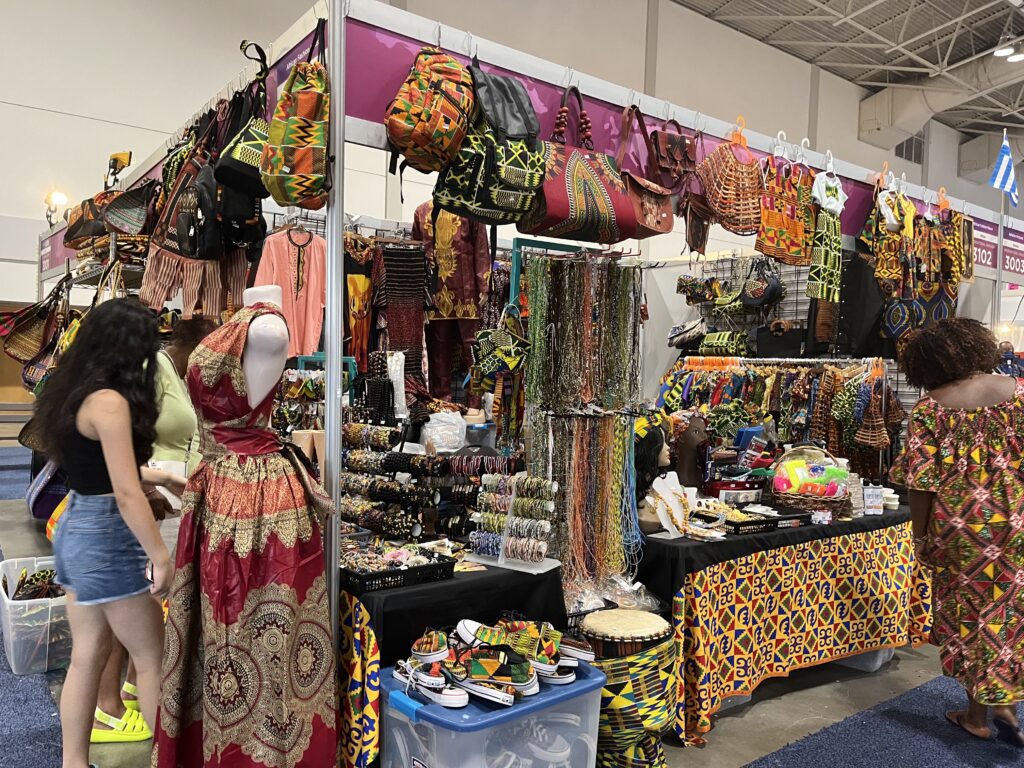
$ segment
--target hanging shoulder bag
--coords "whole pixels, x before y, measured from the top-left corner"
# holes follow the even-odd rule
[[[716,331],[705,336],[699,347],[699,354],[703,356],[744,356],[748,354],[749,348],[748,336],[746,332],[736,331]]]
[[[159,192],[159,181],[151,178],[144,181],[137,186],[125,191],[108,203],[103,213],[103,222],[108,231],[117,234],[131,236],[147,235],[152,227],[154,220],[156,197]]]
[[[71,278],[69,274],[58,282],[46,299],[31,306],[18,316],[9,332],[4,339],[3,351],[10,357],[22,363],[26,363],[33,359],[49,342],[56,332],[58,310],[63,299],[65,291],[69,289]]]
[[[760,259],[752,265],[741,291],[740,300],[746,307],[767,309],[773,306],[783,299],[786,293],[786,289],[780,277],[768,259]]]
[[[26,493],[26,501],[28,509],[32,517],[38,520],[47,520],[69,492],[67,485],[67,475],[54,461],[50,460],[31,482]]]
[[[715,221],[715,215],[706,199],[703,185],[694,167],[692,171],[685,173],[681,182],[676,214],[684,220],[687,246],[691,253],[705,254],[711,226]],[[703,133],[696,132],[690,145],[693,150],[695,162],[702,158],[704,148]]]
[[[107,234],[107,229],[104,222],[104,212],[107,206],[122,193],[112,190],[102,192],[84,200],[79,204],[67,209],[65,216],[67,224],[63,237],[63,244],[69,248],[77,250],[90,244],[93,239]]]
[[[727,141],[722,143],[698,165],[696,172],[702,182],[709,207],[714,211],[718,223],[732,233],[747,236],[757,234],[761,220],[761,197],[763,190],[763,179],[759,162],[753,154],[746,150],[750,158],[750,162],[742,162],[736,155],[737,145]]]
[[[518,79],[485,73],[475,59],[470,69],[476,89],[476,102],[481,116],[467,134],[452,162],[440,172],[433,194],[435,207],[488,224],[516,223],[529,209],[544,180],[544,159],[538,139],[539,123],[525,88]]]
[[[643,116],[638,107],[634,104],[623,111],[616,164],[621,170],[634,122],[639,128],[647,153],[648,176],[623,170],[621,174],[628,197],[632,203],[634,216],[637,222],[636,238],[641,239],[672,231],[674,224],[672,192],[655,181],[660,175],[655,164],[655,153],[645,125]]]
[[[637,224],[635,213],[614,158],[595,150],[591,138],[591,124],[578,89],[570,85],[563,95],[560,109],[550,141],[543,142],[545,165],[545,181],[530,210],[517,225],[519,231],[529,234],[600,243],[616,243],[636,236]],[[580,109],[574,145],[567,142],[570,96]]]
[[[269,70],[265,51],[256,43],[243,40],[239,48],[247,59],[258,62],[260,66],[255,78],[246,91],[245,98],[247,117],[241,130],[230,139],[220,154],[214,172],[216,180],[221,184],[239,193],[261,199],[268,197],[269,193],[263,183],[260,173],[260,163],[264,147],[267,141],[269,128],[266,118],[266,78]],[[254,49],[255,56],[250,55],[250,49]]]

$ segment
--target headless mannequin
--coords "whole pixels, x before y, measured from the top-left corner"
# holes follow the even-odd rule
[[[287,325],[281,317],[274,315],[263,315],[253,320],[249,327],[242,362],[250,408],[256,408],[279,383],[287,359],[289,336]],[[248,288],[243,295],[244,305],[250,307],[259,303],[268,303],[280,308],[282,303],[282,289],[277,284]]]

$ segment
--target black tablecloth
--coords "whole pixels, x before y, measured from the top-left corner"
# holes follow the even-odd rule
[[[391,666],[398,660],[409,656],[411,644],[420,636],[426,627],[443,628],[456,625],[459,620],[467,618],[493,625],[503,610],[516,610],[533,619],[548,621],[558,627],[565,627],[566,617],[560,567],[538,575],[492,567],[484,571],[458,573],[450,580],[407,587],[367,592],[359,598],[369,613],[380,648],[381,666]]]
[[[639,567],[637,578],[662,600],[671,601],[683,585],[686,575],[731,560],[737,559],[755,552],[782,548],[815,540],[869,532],[901,524],[911,520],[909,511],[902,509],[898,512],[858,518],[848,522],[837,522],[830,525],[814,525],[755,534],[729,535],[722,541],[703,542],[682,538],[672,540],[647,537]]]

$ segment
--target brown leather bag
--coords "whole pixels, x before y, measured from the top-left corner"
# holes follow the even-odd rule
[[[674,224],[672,191],[651,179],[661,179],[656,164],[656,156],[640,110],[635,104],[623,110],[616,162],[626,189],[626,193],[633,207],[637,222],[636,238],[641,239],[673,231]],[[632,126],[634,122],[639,128],[647,150],[647,177],[622,169],[626,151],[629,145]]]
[[[667,119],[661,129],[653,130],[650,135],[663,185],[675,192],[681,192],[687,175],[694,172],[697,164],[696,143],[693,138],[685,134],[681,125],[673,119]]]

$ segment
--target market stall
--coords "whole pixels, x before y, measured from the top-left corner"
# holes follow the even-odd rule
[[[700,743],[711,728],[711,718],[729,697],[749,695],[766,679],[788,675],[792,671],[880,649],[927,643],[931,627],[930,580],[915,560],[908,512],[899,512],[824,526],[811,526],[738,536],[715,542],[649,537],[637,578],[670,604],[680,655],[678,662],[679,703],[674,724],[677,735],[688,743]]]

